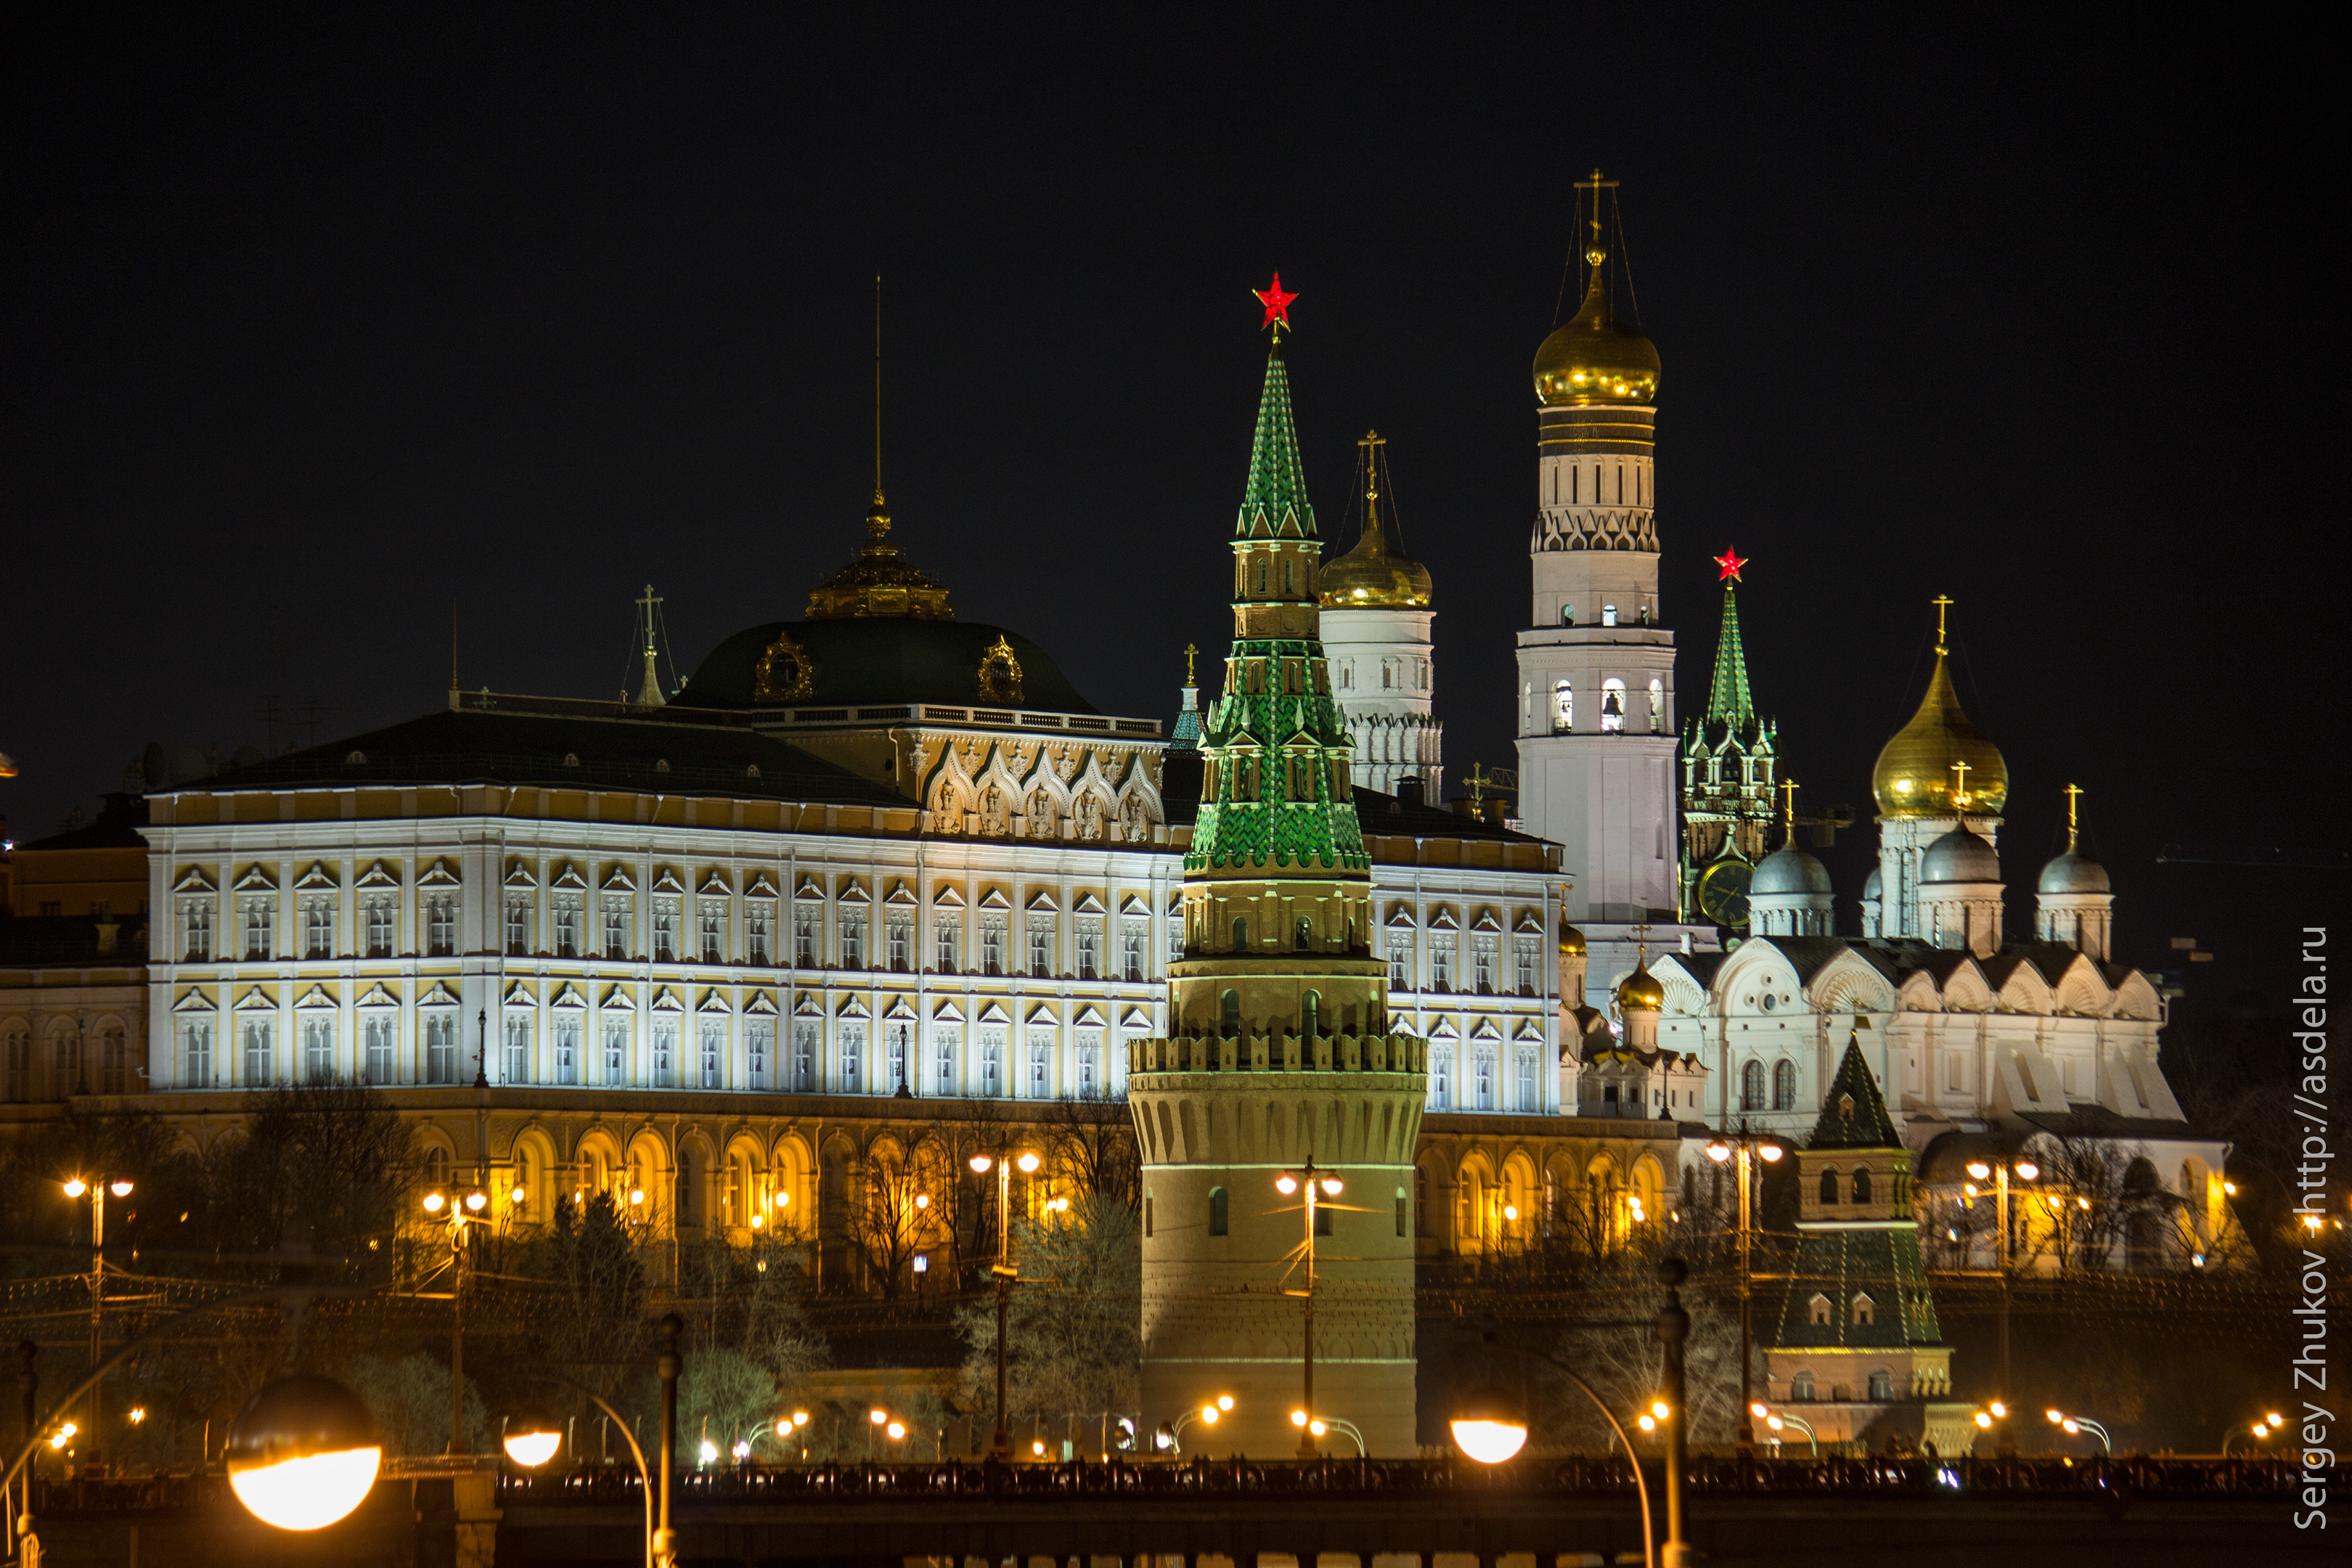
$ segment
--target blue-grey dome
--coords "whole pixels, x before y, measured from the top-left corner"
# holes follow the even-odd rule
[[[1922,859],[1921,877],[1922,883],[1981,883],[2000,881],[2000,874],[1997,853],[1990,843],[1963,825],[1940,837],[1929,847]]]
[[[2109,879],[2103,867],[2095,858],[2071,850],[2053,858],[2041,871],[2036,890],[2041,894],[2105,894],[2111,891]]]
[[[1880,867],[1874,860],[1862,889],[1862,898],[1866,900],[1877,900],[1883,897],[1883,879]]]
[[[1833,890],[1831,878],[1822,863],[1810,853],[1791,844],[1763,858],[1752,874],[1748,890],[1751,900],[1758,896],[1779,895],[1831,895]]]

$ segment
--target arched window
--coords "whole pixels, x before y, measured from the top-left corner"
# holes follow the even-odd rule
[[[1893,1382],[1891,1373],[1884,1369],[1876,1369],[1868,1373],[1868,1398],[1870,1402],[1881,1404],[1891,1403],[1894,1397]]]
[[[1653,677],[1649,683],[1649,728],[1653,734],[1664,734],[1665,701],[1662,678]],[[1645,608],[1644,620],[1647,613]]]
[[[1232,945],[1234,951],[1246,951],[1249,945],[1248,922],[1245,917],[1235,917],[1232,923]]]
[[[1415,1235],[1426,1235],[1426,1227],[1427,1196],[1428,1175],[1425,1168],[1415,1167],[1412,1205],[1415,1218],[1414,1230]]]
[[[1224,1237],[1228,1235],[1228,1194],[1226,1187],[1219,1186],[1212,1189],[1209,1203],[1209,1234],[1213,1237]]]
[[[1838,1178],[1834,1169],[1824,1169],[1821,1178],[1819,1197],[1821,1203],[1826,1205],[1834,1205],[1840,1202]]]
[[[1313,931],[1312,921],[1309,917],[1302,916],[1296,919],[1294,931],[1294,951],[1305,952],[1310,950],[1313,944]]]
[[[1222,992],[1220,1033],[1226,1037],[1236,1037],[1240,1031],[1240,1003],[1237,990],[1228,989]]]
[[[1560,624],[1564,626],[1572,626],[1576,624],[1575,617],[1575,608],[1572,603],[1563,603],[1560,612]]]
[[[1790,1398],[1792,1402],[1811,1402],[1817,1397],[1813,1374],[1808,1370],[1797,1373],[1791,1381]],[[1822,1316],[1815,1321],[1826,1322],[1826,1299],[1816,1297],[1822,1309]]]
[[[1622,732],[1624,728],[1625,706],[1625,687],[1621,679],[1611,678],[1603,681],[1603,693],[1601,716],[1601,727],[1603,732]]]
[[[1797,1072],[1792,1061],[1783,1060],[1774,1066],[1772,1082],[1772,1108],[1776,1110],[1790,1110],[1796,1107],[1797,1083]]]
[[[1553,697],[1552,732],[1564,733],[1572,731],[1574,723],[1574,703],[1572,688],[1568,680],[1560,680],[1556,683]]]
[[[1751,1060],[1743,1065],[1741,1075],[1741,1102],[1743,1110],[1759,1110],[1765,1108],[1765,1071],[1761,1062]]]
[[[1286,554],[1284,561],[1283,591],[1286,595],[1290,595],[1295,592],[1294,560]]]
[[[1311,1040],[1322,1034],[1322,1020],[1320,1016],[1320,997],[1318,992],[1309,990],[1303,994],[1301,1011],[1301,1036]]]
[[[1259,595],[1264,596],[1267,591],[1268,568],[1266,561],[1262,556],[1257,562],[1257,575],[1256,591]]]
[[[1866,1167],[1858,1167],[1853,1171],[1853,1201],[1858,1205],[1872,1201],[1872,1184],[1870,1173]]]

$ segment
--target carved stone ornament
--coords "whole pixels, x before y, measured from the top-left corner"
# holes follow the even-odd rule
[[[776,639],[763,651],[755,667],[755,700],[761,702],[793,701],[807,698],[814,692],[814,665],[808,653],[785,632],[780,632]]]
[[[981,700],[1003,704],[1018,704],[1024,700],[1022,668],[1008,641],[1001,635],[984,652],[978,669],[978,695]]]

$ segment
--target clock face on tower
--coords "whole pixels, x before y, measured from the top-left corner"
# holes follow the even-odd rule
[[[1719,925],[1737,928],[1747,926],[1749,915],[1748,889],[1752,868],[1742,860],[1726,859],[1718,862],[1701,874],[1696,899],[1702,914]]]

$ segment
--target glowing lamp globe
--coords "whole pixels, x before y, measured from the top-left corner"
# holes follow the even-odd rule
[[[268,1383],[250,1399],[233,1422],[224,1454],[231,1487],[243,1506],[266,1523],[289,1531],[315,1531],[340,1521],[362,1503],[376,1479],[383,1451],[366,1406],[343,1384],[317,1375],[297,1374]]]
[[[1785,1152],[1784,1149],[1778,1144],[1767,1143],[1759,1146],[1758,1152],[1762,1160],[1768,1163],[1776,1163],[1782,1158]]]
[[[2039,1168],[2033,1162],[2021,1160],[2014,1165],[2015,1173],[2022,1180],[2029,1182],[2036,1180],[2039,1174]]]
[[[68,1198],[78,1198],[89,1190],[88,1184],[79,1176],[68,1179],[63,1185],[62,1190]]]
[[[535,1468],[552,1458],[561,1446],[562,1431],[561,1425],[542,1411],[530,1410],[513,1414],[508,1418],[502,1442],[506,1454],[516,1464],[526,1468]]]
[[[1474,1461],[1489,1465],[1502,1464],[1516,1456],[1527,1442],[1528,1427],[1523,1412],[1503,1389],[1491,1385],[1475,1392],[1451,1423],[1451,1432],[1457,1446]]]
[[[1016,1167],[1024,1173],[1033,1173],[1038,1169],[1041,1163],[1039,1157],[1033,1152],[1024,1152],[1019,1155],[1015,1162]]]

